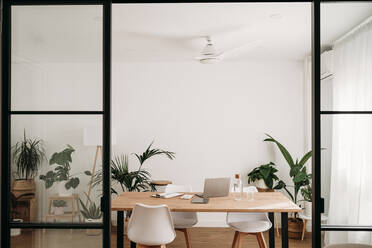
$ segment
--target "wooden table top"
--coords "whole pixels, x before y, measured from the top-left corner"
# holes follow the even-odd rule
[[[133,209],[134,205],[137,203],[142,203],[148,205],[159,205],[166,204],[170,209],[170,211],[179,212],[300,212],[301,208],[299,207],[286,197],[280,192],[260,192],[254,194],[254,200],[248,200],[246,194],[242,200],[236,201],[231,193],[228,197],[222,197],[210,198],[208,204],[192,204],[190,200],[186,200],[180,199],[180,196],[168,199],[150,197],[156,193],[154,192],[124,192],[119,196],[112,200],[111,207],[112,211],[124,211]],[[196,194],[194,193],[184,193],[187,194]]]

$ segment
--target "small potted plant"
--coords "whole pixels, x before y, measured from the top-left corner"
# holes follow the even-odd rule
[[[271,192],[275,190],[273,189],[280,189],[282,185],[282,182],[281,182],[276,174],[278,171],[274,166],[276,165],[272,162],[269,162],[271,163],[261,165],[261,166],[255,168],[249,173],[248,174],[248,183],[254,183],[257,188],[259,192]],[[275,181],[278,181],[277,185],[274,186]]]
[[[64,213],[64,209],[67,205],[66,201],[62,200],[54,200],[53,203],[53,214],[56,215],[63,215]]]
[[[58,192],[59,196],[68,196],[72,195],[74,188],[75,190],[78,186],[81,180],[76,176],[81,173],[70,175],[72,159],[72,153],[76,151],[72,146],[68,145],[63,151],[54,153],[49,161],[49,166],[58,165],[54,169],[49,171],[44,175],[40,175],[40,179],[44,181],[46,189],[50,189],[56,181],[58,184]],[[89,176],[92,173],[89,171],[85,171],[84,173]]]
[[[16,197],[23,194],[28,193],[35,193],[35,183],[34,179],[38,172],[39,168],[41,164],[45,158],[45,154],[42,140],[36,139],[27,138],[25,130],[24,131],[23,140],[16,143],[12,148],[12,154],[13,162],[16,168],[14,175],[15,179],[12,185],[12,191]]]
[[[281,187],[285,189],[289,196],[295,204],[299,204],[298,196],[302,188],[310,185],[311,174],[307,173],[306,162],[310,159],[312,155],[312,151],[307,152],[301,159],[294,160],[291,155],[285,147],[270,135],[266,134],[268,138],[263,141],[274,143],[276,145],[286,161],[290,169],[289,174],[291,178],[293,183],[290,187],[294,189],[291,193],[287,187],[289,187],[283,182],[281,182]],[[301,237],[303,226],[303,220],[298,217],[298,213],[294,213],[294,215],[288,218],[288,237],[296,239],[300,239]]]
[[[82,200],[79,198],[80,203],[82,207],[81,213],[84,218],[85,222],[90,223],[98,223],[102,222],[102,212],[100,206],[98,206],[89,198],[87,194],[85,194],[88,200],[88,204],[84,204]],[[88,229],[87,230],[87,235],[92,236],[98,235],[102,232],[100,230]]]

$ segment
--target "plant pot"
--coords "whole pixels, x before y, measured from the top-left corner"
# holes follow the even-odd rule
[[[87,229],[86,232],[87,235],[90,236],[97,236],[101,234],[102,233],[101,230],[93,229]],[[101,223],[102,221],[102,219],[86,219],[85,222],[88,223]]]
[[[307,202],[306,200],[305,204],[304,215],[310,217],[312,216],[312,202]]]
[[[12,237],[17,236],[19,236],[21,233],[21,229],[19,228],[13,228],[9,231],[11,232],[10,234]],[[19,223],[24,221],[21,219],[13,219],[13,222],[16,222]]]
[[[71,196],[73,193],[73,188],[70,188],[68,191],[65,186],[66,182],[67,183],[66,179],[65,181],[62,181],[58,182],[57,187],[58,191],[58,195],[61,196]]]
[[[304,224],[302,220],[298,218],[288,218],[288,237],[294,239],[301,239],[303,227],[303,223]]]
[[[12,193],[13,193],[15,197],[17,197],[23,194],[30,193],[35,193],[36,187],[36,185],[34,179],[17,179],[13,181],[12,186]]]
[[[53,210],[54,215],[63,215],[64,213],[64,207],[54,207]]]
[[[266,185],[264,180],[262,179],[255,181],[255,186],[258,188],[264,189],[268,189],[268,187]]]

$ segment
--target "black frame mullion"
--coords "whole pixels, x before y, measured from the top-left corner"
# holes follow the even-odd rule
[[[2,17],[2,85],[1,89],[2,93],[1,122],[1,161],[2,159],[1,168],[1,219],[1,233],[0,237],[1,247],[7,248],[10,247],[10,226],[9,217],[10,209],[9,198],[8,198],[10,190],[10,169],[8,165],[10,164],[10,114],[9,116],[10,108],[10,83],[11,72],[10,68],[11,60],[10,56],[11,50],[10,48],[11,44],[11,9],[9,1],[2,1],[3,12]]]
[[[312,203],[313,201],[312,210],[312,247],[321,247],[321,232],[320,228],[321,222],[322,203],[321,198],[321,171],[320,164],[321,160],[320,153],[321,149],[320,148],[321,144],[320,133],[321,129],[320,120],[321,98],[320,90],[321,76],[321,71],[320,62],[321,56],[320,17],[320,0],[314,0],[312,7],[312,34],[313,32],[312,41],[312,148],[313,152],[312,161]]]
[[[102,247],[110,247],[111,215],[110,169],[111,151],[110,147],[111,141],[111,82],[111,1],[109,0],[2,0],[3,8],[2,33],[2,60],[1,115],[2,124],[1,129],[1,156],[2,160],[1,171],[1,199],[3,204],[1,206],[1,247],[10,248],[10,228],[35,229],[103,229]],[[102,116],[103,132],[103,197],[101,200],[101,206],[103,213],[103,223],[13,223],[9,217],[10,209],[9,195],[10,189],[10,138],[11,118],[14,115],[97,115]],[[103,110],[99,111],[41,111],[12,111],[11,106],[11,6],[18,6],[20,5],[34,6],[39,5],[97,5],[102,6],[103,16],[102,36],[103,42],[103,61],[102,65],[103,75],[102,82],[103,88]]]

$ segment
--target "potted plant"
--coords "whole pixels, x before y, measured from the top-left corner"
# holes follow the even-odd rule
[[[254,168],[249,174],[248,172],[248,183],[255,183],[256,186],[259,192],[263,192],[267,191],[271,192],[275,189],[280,189],[282,184],[278,177],[275,173],[279,171],[274,167],[276,165],[272,162],[267,163],[269,164],[264,164],[259,166],[259,167]],[[277,185],[274,186],[275,181],[278,181]]]
[[[160,155],[164,155],[169,159],[173,160],[175,156],[174,152],[167,151],[155,148],[151,148],[153,143],[153,141],[142,154],[134,154],[137,158],[139,162],[139,166],[137,170],[129,171],[128,155],[115,156],[111,161],[111,175],[112,185],[119,184],[122,192],[145,191],[154,191],[155,187],[151,183],[151,174],[147,170],[143,168],[145,161],[148,161],[149,158]],[[95,187],[102,184],[102,169],[94,175],[92,186]],[[125,225],[126,225],[132,211],[126,211]],[[115,188],[111,187],[111,193],[117,195],[118,193]],[[126,232],[127,228],[124,229]]]
[[[66,201],[62,200],[54,200],[53,203],[53,214],[56,215],[63,215],[64,213],[64,209],[67,205]]]
[[[38,172],[39,168],[41,164],[45,158],[45,154],[43,145],[43,141],[38,139],[31,139],[26,137],[26,133],[24,129],[23,140],[16,143],[12,148],[12,152],[13,162],[16,168],[14,175],[15,179],[12,185],[12,190],[16,197],[23,194],[28,193],[35,193],[35,183],[34,179]]]
[[[307,173],[306,162],[310,159],[312,155],[312,151],[307,152],[300,160],[298,159],[294,160],[291,155],[285,147],[271,136],[267,134],[268,138],[263,141],[269,142],[273,142],[277,146],[290,168],[289,174],[292,180],[293,184],[290,188],[293,188],[293,192],[289,191],[288,186],[283,182],[281,182],[281,187],[285,189],[289,196],[295,204],[298,204],[298,195],[302,187],[306,187],[310,184],[311,174]],[[302,231],[303,225],[302,219],[298,218],[298,213],[296,213],[288,219],[288,236],[291,238],[300,239]]]
[[[81,213],[84,218],[85,222],[90,223],[98,223],[102,222],[102,212],[100,206],[98,206],[89,198],[87,194],[85,194],[88,200],[88,204],[84,204],[82,200],[79,198],[80,203],[82,207]],[[101,230],[87,229],[87,235],[93,236],[95,235],[99,235],[101,232]]]
[[[71,169],[72,157],[72,153],[75,151],[73,147],[67,144],[67,148],[60,152],[55,152],[52,156],[49,161],[49,166],[58,165],[54,169],[49,171],[44,175],[40,175],[40,179],[44,181],[46,189],[50,189],[56,181],[58,184],[58,194],[61,196],[69,196],[72,194],[73,190],[77,188],[81,180],[76,176],[81,173],[79,173],[72,175],[70,173]],[[89,171],[85,171],[84,173],[89,176],[92,173]]]

